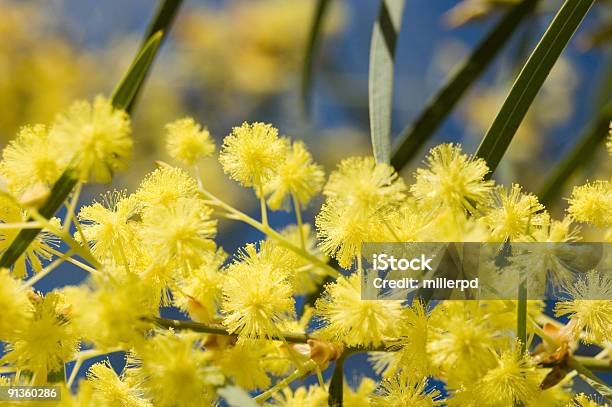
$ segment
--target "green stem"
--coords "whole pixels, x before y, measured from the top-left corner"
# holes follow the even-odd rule
[[[586,368],[590,370],[600,371],[605,372],[612,372],[612,359],[599,359],[592,357],[574,355],[573,358],[579,363]]]
[[[580,374],[592,380],[597,383],[601,384],[607,387],[609,386],[608,384],[596,375],[589,369],[584,365],[575,357],[570,356],[568,363],[570,367],[574,369]]]
[[[518,292],[517,322],[517,337],[520,342],[521,352],[523,355],[526,351],[526,346],[527,332],[526,328],[527,322],[527,288],[524,282],[522,282],[519,287]]]

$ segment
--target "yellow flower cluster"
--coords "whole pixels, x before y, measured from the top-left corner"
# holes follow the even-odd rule
[[[464,154],[459,145],[443,144],[432,149],[423,167],[416,170],[410,186],[392,168],[369,157],[348,157],[326,178],[321,166],[315,163],[305,144],[282,136],[273,125],[256,122],[234,127],[222,143],[218,161],[230,178],[253,189],[261,204],[261,220],[251,217],[210,192],[196,169],[215,149],[210,133],[189,117],[168,124],[167,153],[186,168],[159,163],[134,192],[112,191],[75,212],[80,186],[66,203],[65,221],[46,221],[22,196],[35,185],[51,186],[66,168],[75,172],[81,181],[104,181],[126,165],[131,147],[128,116],[100,97],[92,103],[78,102],[50,126],[26,126],[4,151],[0,169],[8,187],[2,193],[0,250],[5,250],[23,227],[45,228],[10,271],[0,268],[0,339],[8,344],[0,365],[11,371],[31,371],[30,382],[40,384],[55,381],[70,360],[78,361],[65,383],[70,388],[84,359],[117,351],[128,352],[128,363],[120,374],[107,361],[93,365],[69,405],[210,406],[232,386],[260,392],[256,400],[268,405],[321,406],[329,401],[328,387],[320,372],[353,352],[370,352],[369,363],[382,378],[379,383],[365,377],[355,389],[344,387],[345,403],[354,406],[534,406],[567,403],[571,397],[565,382],[542,386],[551,374],[549,358],[570,357],[579,341],[609,348],[612,302],[588,298],[607,298],[612,292],[612,282],[592,272],[568,291],[570,298],[556,304],[556,315],[568,315],[570,322],[553,332],[540,301],[527,302],[527,334],[542,337],[544,344],[526,352],[515,338],[517,301],[443,301],[438,304],[396,301],[365,301],[361,299],[361,247],[364,242],[405,241],[555,242],[580,240],[575,221],[604,229],[612,226],[610,181],[595,181],[573,189],[566,216],[555,221],[536,197],[515,184],[505,189],[487,178],[489,170],[484,160]],[[247,242],[231,257],[216,243],[218,218],[244,222],[266,236],[256,243]],[[91,273],[85,284],[60,288],[43,296],[30,288],[65,260]],[[296,223],[276,231],[267,220],[268,210],[292,209]],[[302,221],[302,209],[321,193],[324,199],[313,226]],[[160,307],[175,306],[190,317],[190,322],[161,319]],[[289,389],[286,384],[309,373],[318,376],[318,385]],[[537,260],[561,282],[566,280],[553,259],[545,254]],[[314,308],[296,309],[296,297],[320,291]],[[445,383],[448,398],[430,386],[430,376]],[[60,238],[69,248],[65,254],[55,247]],[[332,257],[344,271],[330,266]],[[578,397],[577,404],[591,401]]]

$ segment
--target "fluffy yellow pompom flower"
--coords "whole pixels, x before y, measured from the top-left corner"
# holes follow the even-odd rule
[[[398,374],[382,381],[380,387],[370,400],[373,407],[403,407],[407,406],[414,407],[429,407],[442,406],[444,402],[441,398],[439,390],[426,391],[427,383],[427,378],[420,379],[415,377],[407,371],[403,371]]]
[[[372,157],[354,157],[342,161],[339,165],[337,170],[331,174],[323,192],[328,197],[316,219],[316,224],[323,252],[331,256],[335,256],[342,267],[349,268],[354,258],[358,257],[361,244],[365,241],[380,241],[386,237],[383,231],[393,211],[397,210],[405,198],[405,185],[391,166],[384,164],[376,164]]]
[[[275,171],[275,174],[264,187],[264,192],[270,195],[267,202],[271,209],[275,210],[281,208],[288,195],[294,197],[300,205],[305,206],[314,196],[320,192],[324,181],[324,173],[321,166],[313,162],[311,154],[308,151],[304,143],[300,141],[296,141],[289,145],[289,140],[284,139],[287,151],[285,159],[278,167]]]
[[[275,171],[285,158],[286,150],[284,143],[278,136],[278,130],[269,124],[256,122],[251,124],[244,123],[239,127],[234,127],[231,134],[225,137],[219,159],[225,173],[245,187],[254,187],[258,189],[271,179]]]
[[[588,343],[594,343],[602,345],[608,342],[612,341],[612,301],[608,300],[612,294],[612,280],[595,271],[590,271],[585,277],[580,279],[573,286],[569,286],[566,290],[573,300],[569,301],[558,302],[555,308],[555,312],[557,316],[570,314],[570,325],[576,338],[584,329],[585,333],[584,341]]]
[[[519,184],[513,184],[510,191],[506,192],[503,188],[497,188],[492,198],[491,204],[482,220],[486,224],[490,227],[493,239],[502,242],[508,239],[515,241],[532,233],[531,226],[541,224],[541,215],[538,213],[544,210],[544,206],[539,203],[538,199],[535,195],[523,193]]]
[[[517,343],[514,349],[505,351],[498,355],[497,360],[497,365],[486,373],[474,386],[474,393],[476,397],[474,406],[481,406],[485,405],[495,407],[503,407],[516,405],[518,403],[526,404],[540,393],[540,377],[537,372],[534,365],[530,360],[528,355],[522,355],[520,347]]]
[[[48,374],[59,370],[67,362],[73,358],[78,346],[77,333],[68,317],[68,309],[63,296],[58,293],[52,292],[42,297],[37,295],[32,298],[34,310],[24,322],[23,326],[17,330],[6,347],[7,353],[0,361],[0,365],[4,363],[13,364],[24,370],[32,371],[37,376],[37,383],[45,383]]]
[[[201,335],[189,333],[185,334],[177,334],[169,332],[158,332],[150,339],[136,349],[135,354],[128,357],[128,366],[132,367],[135,378],[140,379],[146,398],[151,399],[154,406],[163,407],[207,407],[213,405],[216,398],[215,388],[224,384],[225,379],[218,369],[211,364],[212,353],[204,351],[202,347]]]
[[[0,269],[0,339],[5,341],[9,339],[15,331],[23,325],[29,314],[32,310],[32,306],[28,298],[26,290],[23,290],[19,282],[12,277],[7,269]]]
[[[230,265],[223,283],[223,298],[222,309],[224,313],[223,323],[231,333],[238,333],[240,338],[272,337],[278,334],[278,325],[295,314],[292,284],[290,283],[291,264],[287,264],[287,260],[291,260],[293,256],[288,256],[282,251],[276,250],[272,242],[260,242],[260,253],[257,252],[255,245],[250,244],[246,246],[236,262]]]
[[[351,157],[340,162],[337,169],[331,173],[323,192],[328,198],[339,200],[357,209],[377,211],[383,208],[391,208],[401,203],[405,198],[405,184],[392,167],[386,164],[376,163],[373,157]]]
[[[356,390],[351,389],[345,382],[343,396],[343,401],[345,405],[355,407],[370,407],[370,400],[373,393],[376,387],[376,382],[370,378],[366,377],[363,377]]]
[[[143,203],[144,206],[169,206],[181,198],[191,198],[195,196],[198,190],[196,181],[183,170],[175,167],[164,166],[148,174],[141,184],[135,195],[136,200]]]
[[[21,128],[16,138],[3,150],[2,159],[0,163],[0,173],[7,179],[9,190],[14,194],[19,195],[29,187],[38,184],[52,185],[57,179],[63,170],[62,155],[62,149],[58,148],[58,144],[53,142],[48,135],[47,128],[43,125],[39,124]]]
[[[205,205],[202,200],[195,198],[183,198],[168,207],[152,207],[145,210],[141,230],[142,238],[155,255],[155,262],[166,265],[175,264],[184,271],[197,267],[202,263],[204,256],[212,254],[216,249],[216,245],[213,239],[216,233],[216,220],[209,219],[213,209]]]
[[[153,407],[151,402],[143,398],[143,392],[138,383],[131,376],[121,377],[117,375],[108,361],[104,361],[95,364],[90,367],[87,373],[87,380],[92,384],[93,392],[92,401],[96,406],[107,407],[113,407],[117,406],[128,407]]]
[[[349,346],[380,346],[385,338],[394,335],[396,327],[396,321],[400,319],[402,310],[400,301],[385,300],[377,301],[361,301],[361,278],[360,273],[355,273],[348,277],[341,277],[335,282],[326,286],[324,296],[316,301],[316,313],[325,324],[319,332],[323,338],[344,343]]]
[[[96,202],[91,205],[83,206],[79,212],[78,218],[82,225],[82,230],[84,235],[91,247],[92,254],[101,260],[106,260],[109,256],[121,262],[128,260],[130,255],[137,251],[137,232],[135,220],[139,215],[140,206],[133,196],[128,197],[124,192],[114,191],[102,196],[103,203]],[[76,240],[81,239],[80,233],[75,233]]]
[[[221,300],[221,287],[224,275],[219,270],[226,258],[226,254],[220,248],[215,255],[205,259],[203,263],[196,269],[190,271],[184,276],[178,278],[176,282],[178,289],[173,291],[174,304],[184,311],[189,313],[190,317],[194,320],[200,322],[210,322],[216,317],[219,304]]]
[[[591,223],[599,227],[603,227],[612,226],[612,183],[609,181],[597,181],[580,186],[574,187],[570,199],[568,200],[569,204],[568,213],[574,217],[578,221]]]
[[[140,341],[144,337],[144,333],[150,326],[142,319],[148,316],[155,315],[159,304],[159,292],[146,281],[133,274],[121,275],[122,267],[116,265],[116,269],[106,270],[94,277],[89,286],[65,287],[64,292],[68,301],[72,306],[71,317],[74,323],[89,342],[93,342],[98,348],[111,348],[121,344],[131,345]]]
[[[190,166],[196,163],[199,159],[211,156],[214,152],[215,146],[209,132],[205,127],[204,129],[192,118],[182,118],[166,125],[167,135],[166,144],[166,148],[170,156],[184,164]]]
[[[230,378],[232,382],[248,391],[258,389],[266,389],[270,386],[271,380],[264,367],[269,353],[266,345],[260,341],[254,340],[249,341],[240,341],[233,345],[229,345],[218,350],[212,350],[214,363],[226,377]]]
[[[483,204],[495,182],[485,179],[485,175],[490,171],[485,162],[482,158],[475,158],[461,153],[461,145],[442,144],[433,148],[427,158],[428,169],[418,168],[415,174],[416,183],[411,186],[411,191],[414,196],[427,207],[436,207],[442,205],[447,205],[453,209],[467,210],[473,213],[475,205]]]
[[[75,163],[82,181],[109,182],[114,172],[126,169],[128,160],[131,156],[133,144],[131,137],[130,119],[125,111],[114,109],[109,100],[101,96],[97,96],[91,105],[88,101],[78,101],[71,105],[66,113],[58,115],[52,128],[50,137],[57,141]]]

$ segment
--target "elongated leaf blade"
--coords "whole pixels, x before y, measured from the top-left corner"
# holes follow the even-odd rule
[[[313,79],[314,65],[314,61],[319,49],[325,18],[327,14],[331,0],[317,0],[312,22],[309,30],[308,39],[305,50],[301,82],[301,97],[302,109],[305,114],[309,113],[310,99],[310,95]]]
[[[129,111],[128,107],[133,106],[132,102],[136,97],[144,82],[159,48],[163,35],[163,31],[157,31],[146,43],[135,59],[132,64],[112,95],[111,102],[116,109],[123,109]]]
[[[600,148],[608,133],[609,125],[612,120],[612,100],[610,100],[601,110],[595,122],[589,125],[583,132],[577,144],[562,160],[555,168],[552,172],[551,176],[545,181],[539,195],[543,204],[548,205],[558,198],[570,176],[579,168],[589,162],[599,146]]]
[[[489,177],[494,172],[511,142],[514,135],[533,101],[553,66],[592,5],[595,0],[566,0],[532,53],[520,73],[496,118],[487,132],[478,149],[476,155],[484,159],[491,170]]]
[[[373,30],[371,42],[369,74],[369,111],[371,138],[374,156],[378,163],[389,163],[391,151],[391,122],[393,82],[396,44],[400,30],[405,0],[381,0],[378,17]]]
[[[159,31],[165,32],[169,32],[171,28],[177,13],[183,1],[184,0],[164,0],[159,5],[155,13],[155,17],[150,21],[142,41],[141,48],[142,50],[146,45],[147,41]]]
[[[394,148],[391,163],[394,168],[399,171],[410,162],[441,125],[445,119],[457,104],[465,92],[476,81],[506,44],[524,19],[532,13],[539,0],[524,0],[509,10],[463,62],[455,73],[450,76],[439,92],[432,97],[425,108],[414,123],[404,129],[399,136]]]

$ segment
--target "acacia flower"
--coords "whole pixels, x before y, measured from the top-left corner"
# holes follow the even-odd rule
[[[0,269],[0,311],[0,340],[8,340],[16,330],[20,328],[24,323],[32,309],[32,305],[28,298],[27,291],[22,289],[20,283],[11,276],[9,270],[5,269]]]
[[[191,166],[201,159],[210,156],[214,153],[215,146],[208,129],[202,127],[192,118],[189,117],[180,119],[166,125],[167,134],[166,139],[166,149],[171,157],[186,165]]]
[[[46,126],[39,124],[35,125],[22,127],[15,139],[11,141],[3,151],[0,166],[0,172],[8,181],[9,190],[17,196],[30,187],[37,184],[52,185],[57,179],[63,170],[63,164],[61,163],[62,149],[58,148],[58,144],[49,137]]]
[[[87,373],[87,381],[92,384],[93,392],[92,402],[99,406],[110,407],[114,406],[131,407],[152,407],[153,405],[150,401],[143,398],[143,392],[138,383],[130,377],[118,377],[109,361],[104,361],[95,364],[90,367]]]
[[[343,400],[345,405],[355,407],[370,407],[370,403],[371,399],[373,393],[376,388],[376,382],[368,377],[363,377],[360,382],[357,388],[354,390],[349,386],[345,382],[343,396]]]
[[[285,388],[280,392],[273,396],[274,403],[266,403],[266,407],[323,407],[327,405],[328,396],[328,392],[316,385],[312,385],[307,388],[305,387],[300,387],[294,390],[290,388]]]
[[[214,253],[216,249],[216,245],[213,239],[216,233],[216,220],[211,220],[212,209],[205,205],[202,200],[195,198],[181,198],[168,207],[163,206],[147,208],[144,212],[141,233],[142,238],[156,257],[155,262],[166,265],[175,264],[184,271],[198,267],[202,262],[204,256]]]
[[[400,301],[382,300],[362,301],[361,296],[361,280],[360,273],[354,273],[349,277],[340,277],[333,283],[327,285],[323,296],[316,301],[316,314],[325,325],[319,331],[321,337],[332,341],[341,342],[349,346],[380,346],[386,337],[392,336],[395,332],[396,321],[400,318],[402,310]]]
[[[306,206],[311,199],[320,192],[324,181],[324,173],[321,166],[313,162],[311,154],[308,151],[304,143],[300,141],[296,141],[290,144],[289,140],[283,139],[287,150],[284,161],[276,168],[274,176],[265,185],[264,192],[270,195],[267,202],[270,208],[275,210],[281,208],[288,195],[293,194],[301,206]]]
[[[603,227],[612,226],[612,182],[600,180],[580,186],[574,187],[570,199],[568,199],[569,204],[568,213],[578,221],[591,223],[598,227]]]
[[[63,148],[77,168],[81,181],[109,182],[114,172],[126,169],[127,161],[131,158],[133,143],[131,137],[130,119],[126,111],[114,109],[110,101],[101,96],[97,96],[92,103],[85,101],[77,101],[70,106],[66,113],[58,115],[51,130],[51,136]]]
[[[38,294],[32,297],[33,311],[14,334],[6,348],[7,352],[0,361],[0,365],[4,363],[13,364],[31,372],[35,374],[38,379],[38,383],[44,383],[48,374],[58,371],[67,361],[72,360],[78,348],[78,339],[79,333],[75,331],[73,325],[67,316],[67,305],[63,296],[55,292],[50,292],[43,297]]]
[[[521,187],[517,184],[512,184],[511,190],[507,192],[501,187],[496,189],[491,199],[491,204],[482,220],[486,224],[490,227],[493,239],[502,242],[508,239],[512,241],[528,236],[532,233],[532,226],[541,224],[542,216],[538,213],[544,210],[544,206],[539,203],[538,199],[535,195],[522,192]]]
[[[495,182],[484,179],[489,170],[485,161],[481,159],[462,154],[460,145],[442,144],[433,148],[427,158],[427,169],[418,168],[415,174],[416,182],[411,187],[412,194],[426,207],[436,207],[442,205],[447,205],[453,209],[467,210],[473,213],[475,206],[485,203]]]
[[[497,356],[497,365],[491,369],[482,377],[478,381],[475,385],[476,402],[475,406],[487,405],[497,407],[502,407],[515,405],[518,403],[527,403],[538,395],[540,391],[540,378],[529,355],[523,354],[517,343],[513,349],[504,351]]]
[[[278,325],[295,315],[295,303],[287,260],[292,260],[291,256],[284,255],[284,251],[273,250],[271,242],[260,242],[260,250],[258,254],[255,245],[250,244],[246,246],[236,261],[229,266],[222,287],[223,296],[222,309],[224,314],[223,323],[231,333],[237,333],[241,339],[247,338],[270,337],[276,336],[279,331]]]
[[[134,377],[141,382],[146,398],[151,399],[153,405],[163,407],[179,407],[208,406],[213,405],[216,398],[215,388],[224,384],[225,380],[219,369],[211,363],[212,353],[203,350],[201,336],[193,333],[175,333],[171,331],[158,332],[151,338],[136,348],[135,353],[128,356],[128,366],[132,369]]]
[[[91,247],[92,254],[101,260],[111,257],[120,261],[129,260],[138,249],[136,220],[140,215],[140,206],[134,196],[126,196],[125,192],[113,191],[102,196],[102,203],[95,202],[91,205],[83,206],[79,212],[78,218],[82,225],[82,230],[84,235]],[[75,239],[81,240],[80,233],[75,233]]]
[[[612,294],[612,281],[604,275],[594,270],[586,274],[584,278],[580,278],[575,284],[567,287],[566,290],[571,298],[571,301],[564,301],[556,303],[555,312],[557,316],[565,315],[569,314],[574,335],[577,338],[584,329],[585,335],[584,340],[588,343],[604,344],[608,342],[612,341],[612,301],[608,300]]]
[[[225,376],[230,378],[234,383],[248,391],[259,389],[266,389],[271,385],[271,380],[266,371],[265,366],[266,358],[269,353],[269,349],[259,341],[255,340],[241,341],[233,345],[227,346],[217,350],[213,350],[213,362],[221,371]]]
[[[146,176],[135,194],[135,198],[145,206],[170,206],[181,198],[193,198],[197,193],[197,185],[196,181],[180,168],[163,166],[157,169]]]
[[[231,134],[225,137],[219,159],[225,173],[245,187],[251,187],[260,188],[273,177],[275,171],[285,158],[286,150],[284,143],[278,136],[278,130],[271,125],[257,122],[250,124],[245,122],[239,127],[234,127]]]
[[[578,393],[575,397],[570,403],[568,403],[566,407],[606,407],[610,406],[606,403],[604,404],[600,404],[596,401],[592,399],[584,393]]]
[[[381,406],[390,407],[402,407],[406,406],[417,407],[431,407],[440,406],[444,404],[439,390],[427,390],[427,378],[423,378],[419,379],[407,371],[402,370],[401,372],[391,378],[383,379],[379,388],[375,394],[371,397],[371,405],[375,407]]]

